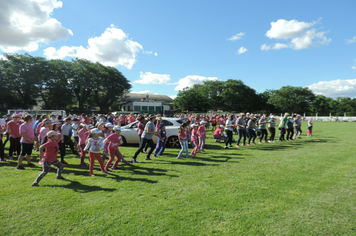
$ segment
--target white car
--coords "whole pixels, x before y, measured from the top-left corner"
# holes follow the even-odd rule
[[[166,131],[166,136],[168,140],[167,144],[167,148],[168,147],[176,148],[181,146],[180,145],[178,137],[178,131],[181,124],[185,122],[185,121],[179,118],[168,118],[164,117],[162,118],[164,125],[165,123]],[[130,144],[139,144],[140,142],[137,129],[138,121],[134,122],[122,127],[121,136],[122,134],[123,140],[123,145]],[[153,136],[153,140],[156,144],[157,142],[157,136],[155,135]],[[155,123],[156,125],[156,120]]]

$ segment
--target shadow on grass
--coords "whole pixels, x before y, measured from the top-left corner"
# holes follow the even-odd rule
[[[74,181],[66,179],[62,181],[70,182],[70,184],[56,185],[42,185],[40,186],[47,187],[58,187],[70,189],[74,191],[75,192],[86,193],[98,191],[105,191],[112,192],[117,190],[118,189],[110,188],[103,188],[99,186],[95,186],[85,185],[77,181]]]
[[[334,142],[333,139],[328,140],[323,138],[324,139],[312,139],[304,140],[303,142],[299,142],[296,140],[291,140],[287,141],[279,142],[279,145],[267,146],[256,146],[258,150],[272,151],[276,151],[293,148],[293,149],[297,149],[301,148],[306,145],[309,145],[309,143],[321,143]]]

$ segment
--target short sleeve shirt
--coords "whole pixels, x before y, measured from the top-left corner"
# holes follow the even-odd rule
[[[20,126],[19,130],[20,134],[22,133],[28,138],[32,140],[34,140],[34,132],[33,128],[31,124],[24,123]],[[22,137],[21,138],[20,142],[25,143],[30,143],[27,140]]]
[[[108,147],[111,148],[118,148],[120,144],[120,141],[121,135],[118,135],[114,133],[110,135],[107,138],[108,141],[110,142]]]
[[[142,134],[142,137],[146,139],[152,139],[153,135],[154,134],[148,134],[148,130],[155,130],[155,127],[153,122],[149,121],[146,125]]]
[[[9,123],[8,121],[8,125],[10,132],[11,130],[12,135],[11,136],[12,138],[16,138],[20,137],[20,135],[19,128],[22,123],[23,122],[17,121],[16,123],[12,121],[10,121]]]
[[[51,140],[43,144],[46,146],[46,150],[44,154],[47,158],[46,159],[42,158],[42,162],[43,161],[53,162],[57,160],[57,156],[59,148],[58,144],[55,142]]]

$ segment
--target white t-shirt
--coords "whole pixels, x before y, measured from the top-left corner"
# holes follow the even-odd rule
[[[226,126],[225,124],[226,128],[226,130],[233,131],[233,127],[228,127],[228,125],[233,125],[234,123],[234,121],[233,120],[229,120],[229,118],[226,122]]]

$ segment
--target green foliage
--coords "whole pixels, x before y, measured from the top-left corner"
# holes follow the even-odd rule
[[[308,88],[304,87],[283,86],[280,90],[269,90],[269,95],[268,104],[275,106],[279,112],[286,112],[301,113],[308,111],[310,103],[315,97],[314,93]]]
[[[108,112],[110,106],[117,102],[120,96],[131,88],[128,80],[115,68],[101,65],[100,63],[94,63],[84,59],[76,59],[71,62],[60,60],[47,60],[41,57],[33,57],[29,55],[11,55],[6,55],[7,60],[0,60],[0,84],[1,88],[0,101],[0,108],[21,108],[26,109],[38,104],[39,100],[43,102],[42,108],[47,109],[65,109],[74,105],[75,99],[78,103],[78,110],[83,111],[89,107],[100,107],[101,112]]]

